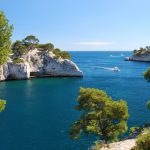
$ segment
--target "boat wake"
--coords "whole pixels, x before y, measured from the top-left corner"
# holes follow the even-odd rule
[[[124,55],[122,54],[120,55],[110,55],[110,57],[124,57]]]

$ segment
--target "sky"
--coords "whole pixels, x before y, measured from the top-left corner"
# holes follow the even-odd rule
[[[140,47],[145,47],[146,45],[150,45],[150,0],[0,0],[0,10],[4,12],[8,19],[10,24],[13,24],[14,28],[12,39],[12,41],[24,39],[28,35],[34,35],[38,37],[41,43],[51,42],[57,47],[63,50],[128,50],[132,50],[137,49]]]

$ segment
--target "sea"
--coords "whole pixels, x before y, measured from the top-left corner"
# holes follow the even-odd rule
[[[77,96],[78,96],[80,87],[99,88],[97,89],[105,90],[114,100],[118,100],[122,99],[127,101],[129,110],[130,117],[128,121],[128,127],[139,126],[150,121],[150,111],[146,108],[146,103],[150,98],[150,83],[146,82],[143,76],[143,72],[150,66],[150,63],[126,61],[124,61],[124,57],[131,56],[133,52],[119,51],[103,51],[99,52],[89,51],[76,51],[70,52],[72,56],[72,59],[84,73],[84,78],[69,78],[65,77],[59,78],[36,78],[28,80],[16,81],[0,82],[0,98],[7,100],[7,104],[5,110],[0,113],[0,150],[86,150],[94,144],[95,136],[82,136],[81,139],[73,141],[70,137],[69,132],[71,124],[79,118],[82,113],[74,109],[77,104]],[[114,72],[113,69],[115,66],[119,68],[121,72]]]

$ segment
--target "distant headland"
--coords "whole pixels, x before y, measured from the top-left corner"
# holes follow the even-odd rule
[[[150,62],[150,46],[146,46],[145,48],[140,48],[139,50],[135,50],[133,51],[133,55],[129,57],[126,57],[125,60],[128,61],[135,61],[146,62]]]

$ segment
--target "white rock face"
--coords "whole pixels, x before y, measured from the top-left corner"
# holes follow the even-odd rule
[[[66,59],[56,58],[56,56],[51,52],[48,54],[41,50],[35,49],[33,50],[32,50],[27,54],[23,56],[24,62],[25,63],[14,64],[11,60],[2,66],[0,66],[0,81],[7,80],[18,79],[28,79],[33,76],[36,77],[55,76],[70,76],[76,77],[74,76],[80,77],[84,76],[83,75],[82,71],[76,66],[76,64],[71,61]]]
[[[38,76],[45,76],[43,75],[52,76],[83,76],[83,74],[76,65],[76,64],[69,60],[65,59],[66,60],[59,58],[58,60],[55,55],[51,52],[48,54],[37,49],[34,49],[26,55],[24,57],[25,61],[26,59],[30,66],[30,69],[31,73],[37,73]]]
[[[24,79],[28,79],[30,76],[30,68],[29,64],[25,62],[25,63],[14,64],[11,62],[7,62],[7,63],[0,67],[0,81],[7,80],[15,80]]]
[[[14,64],[11,62],[9,62],[7,63],[8,67],[9,73],[7,78],[10,79],[8,78],[13,79],[28,79],[30,76],[30,67],[28,63],[26,62],[24,63]]]
[[[131,150],[131,148],[133,148],[136,144],[135,140],[136,141],[135,139],[130,139],[128,140],[122,141],[110,144],[110,147],[109,148],[105,147],[106,148],[101,148],[101,150]]]
[[[100,150],[131,150],[135,145],[136,147],[136,140],[134,139],[130,139],[122,141],[109,144],[109,147],[106,145],[99,149]],[[95,150],[96,149],[97,150],[94,145],[90,150]]]

